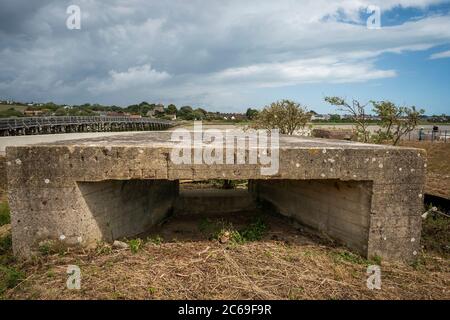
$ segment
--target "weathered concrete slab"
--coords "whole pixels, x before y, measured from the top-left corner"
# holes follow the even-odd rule
[[[426,166],[426,156],[423,150],[328,140],[282,136],[280,140],[278,173],[272,176],[262,175],[259,164],[174,164],[169,157],[174,144],[170,139],[171,132],[148,132],[129,135],[76,140],[29,146],[7,147],[8,187],[12,218],[14,252],[21,256],[28,256],[34,252],[42,240],[51,239],[69,244],[88,246],[102,240],[112,240],[119,236],[132,236],[141,232],[143,227],[155,222],[169,211],[178,194],[177,179],[251,179],[251,191],[257,198],[271,202],[282,214],[288,215],[327,233],[366,256],[375,256],[395,260],[412,260],[419,250],[423,189]],[[139,183],[134,180],[146,180]],[[122,183],[129,180],[129,185]]]

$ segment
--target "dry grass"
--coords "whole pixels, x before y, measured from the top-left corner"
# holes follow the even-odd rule
[[[210,241],[185,243],[166,243],[159,245],[148,243],[135,255],[129,249],[82,252],[49,255],[21,267],[26,271],[27,278],[4,294],[5,299],[450,299],[450,278],[448,262],[436,257],[424,256],[419,266],[415,267],[382,263],[382,290],[369,290],[366,286],[366,270],[368,262],[340,248],[332,248],[315,244],[287,244],[275,241],[266,241],[229,247]],[[66,290],[66,269],[69,264],[79,265],[82,272],[81,290]]]
[[[146,238],[137,250],[112,248],[106,244],[101,244],[97,249],[86,251],[70,249],[66,251],[58,250],[23,264],[15,262],[10,264],[15,276],[18,270],[24,274],[22,278],[2,294],[4,299],[450,299],[450,265],[446,259],[436,254],[423,253],[416,265],[392,264],[381,261],[382,290],[368,290],[366,284],[368,265],[381,263],[367,260],[349,251],[326,238],[302,228],[296,228],[284,218],[275,216],[262,216],[268,227],[260,241],[222,244],[210,236],[207,230],[199,227],[199,217],[190,218],[175,218],[163,225],[165,242],[159,235],[161,230],[157,229]],[[66,285],[68,264],[80,266],[82,274],[81,290],[67,290]],[[249,225],[250,216],[243,220],[241,213],[224,225],[232,225],[238,230]],[[184,233],[188,234],[183,241],[172,239],[175,235],[182,239]],[[216,217],[217,221],[223,221],[223,217]],[[189,236],[197,241],[188,241]]]
[[[446,143],[441,142],[411,141],[402,141],[400,145],[405,146],[419,148],[427,150],[427,157],[428,161],[426,183],[426,193],[443,197],[450,199],[450,141]]]

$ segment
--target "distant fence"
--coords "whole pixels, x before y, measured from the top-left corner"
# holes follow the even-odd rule
[[[172,121],[158,119],[144,118],[120,117],[82,116],[62,116],[58,117],[34,117],[8,118],[0,119],[0,135],[6,136],[57,133],[86,132],[128,131],[140,131],[163,130],[173,126]]]
[[[404,136],[403,135],[403,140],[416,141],[429,141],[433,142],[437,141],[442,142],[450,142],[450,130],[422,130],[418,129],[420,130],[415,130],[411,132]]]

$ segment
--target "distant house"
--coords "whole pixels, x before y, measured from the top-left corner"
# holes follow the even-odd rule
[[[154,117],[156,114],[160,113],[164,113],[164,106],[162,105],[156,105],[153,109],[148,111],[146,114],[146,116],[150,117]]]
[[[42,110],[25,110],[24,109],[23,114],[26,116],[31,117],[36,116],[40,116],[45,112]]]
[[[224,119],[225,120],[242,120],[246,119],[246,115],[241,113],[220,113],[218,111],[215,115]]]
[[[330,120],[330,115],[326,114],[313,114],[311,118],[312,121],[326,121]]]
[[[111,117],[121,117],[125,116],[123,112],[108,111],[107,113],[106,111],[106,116]]]

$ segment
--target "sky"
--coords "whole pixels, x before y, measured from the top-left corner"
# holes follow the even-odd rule
[[[427,114],[450,114],[450,1],[436,0],[343,0],[339,1],[321,0],[188,0],[111,0],[107,1],[85,0],[62,1],[58,0],[0,0],[0,99],[28,102],[53,102],[63,104],[95,103],[124,106],[141,102],[186,105],[224,112],[243,112],[249,107],[259,109],[279,99],[291,99],[319,113],[332,113],[337,111],[323,100],[325,96],[335,95],[364,102],[372,100],[390,100],[398,104],[424,108]],[[66,23],[74,21],[67,9],[71,4],[80,7],[80,29],[69,29]],[[380,28],[368,28],[376,11],[373,6],[380,8]]]

